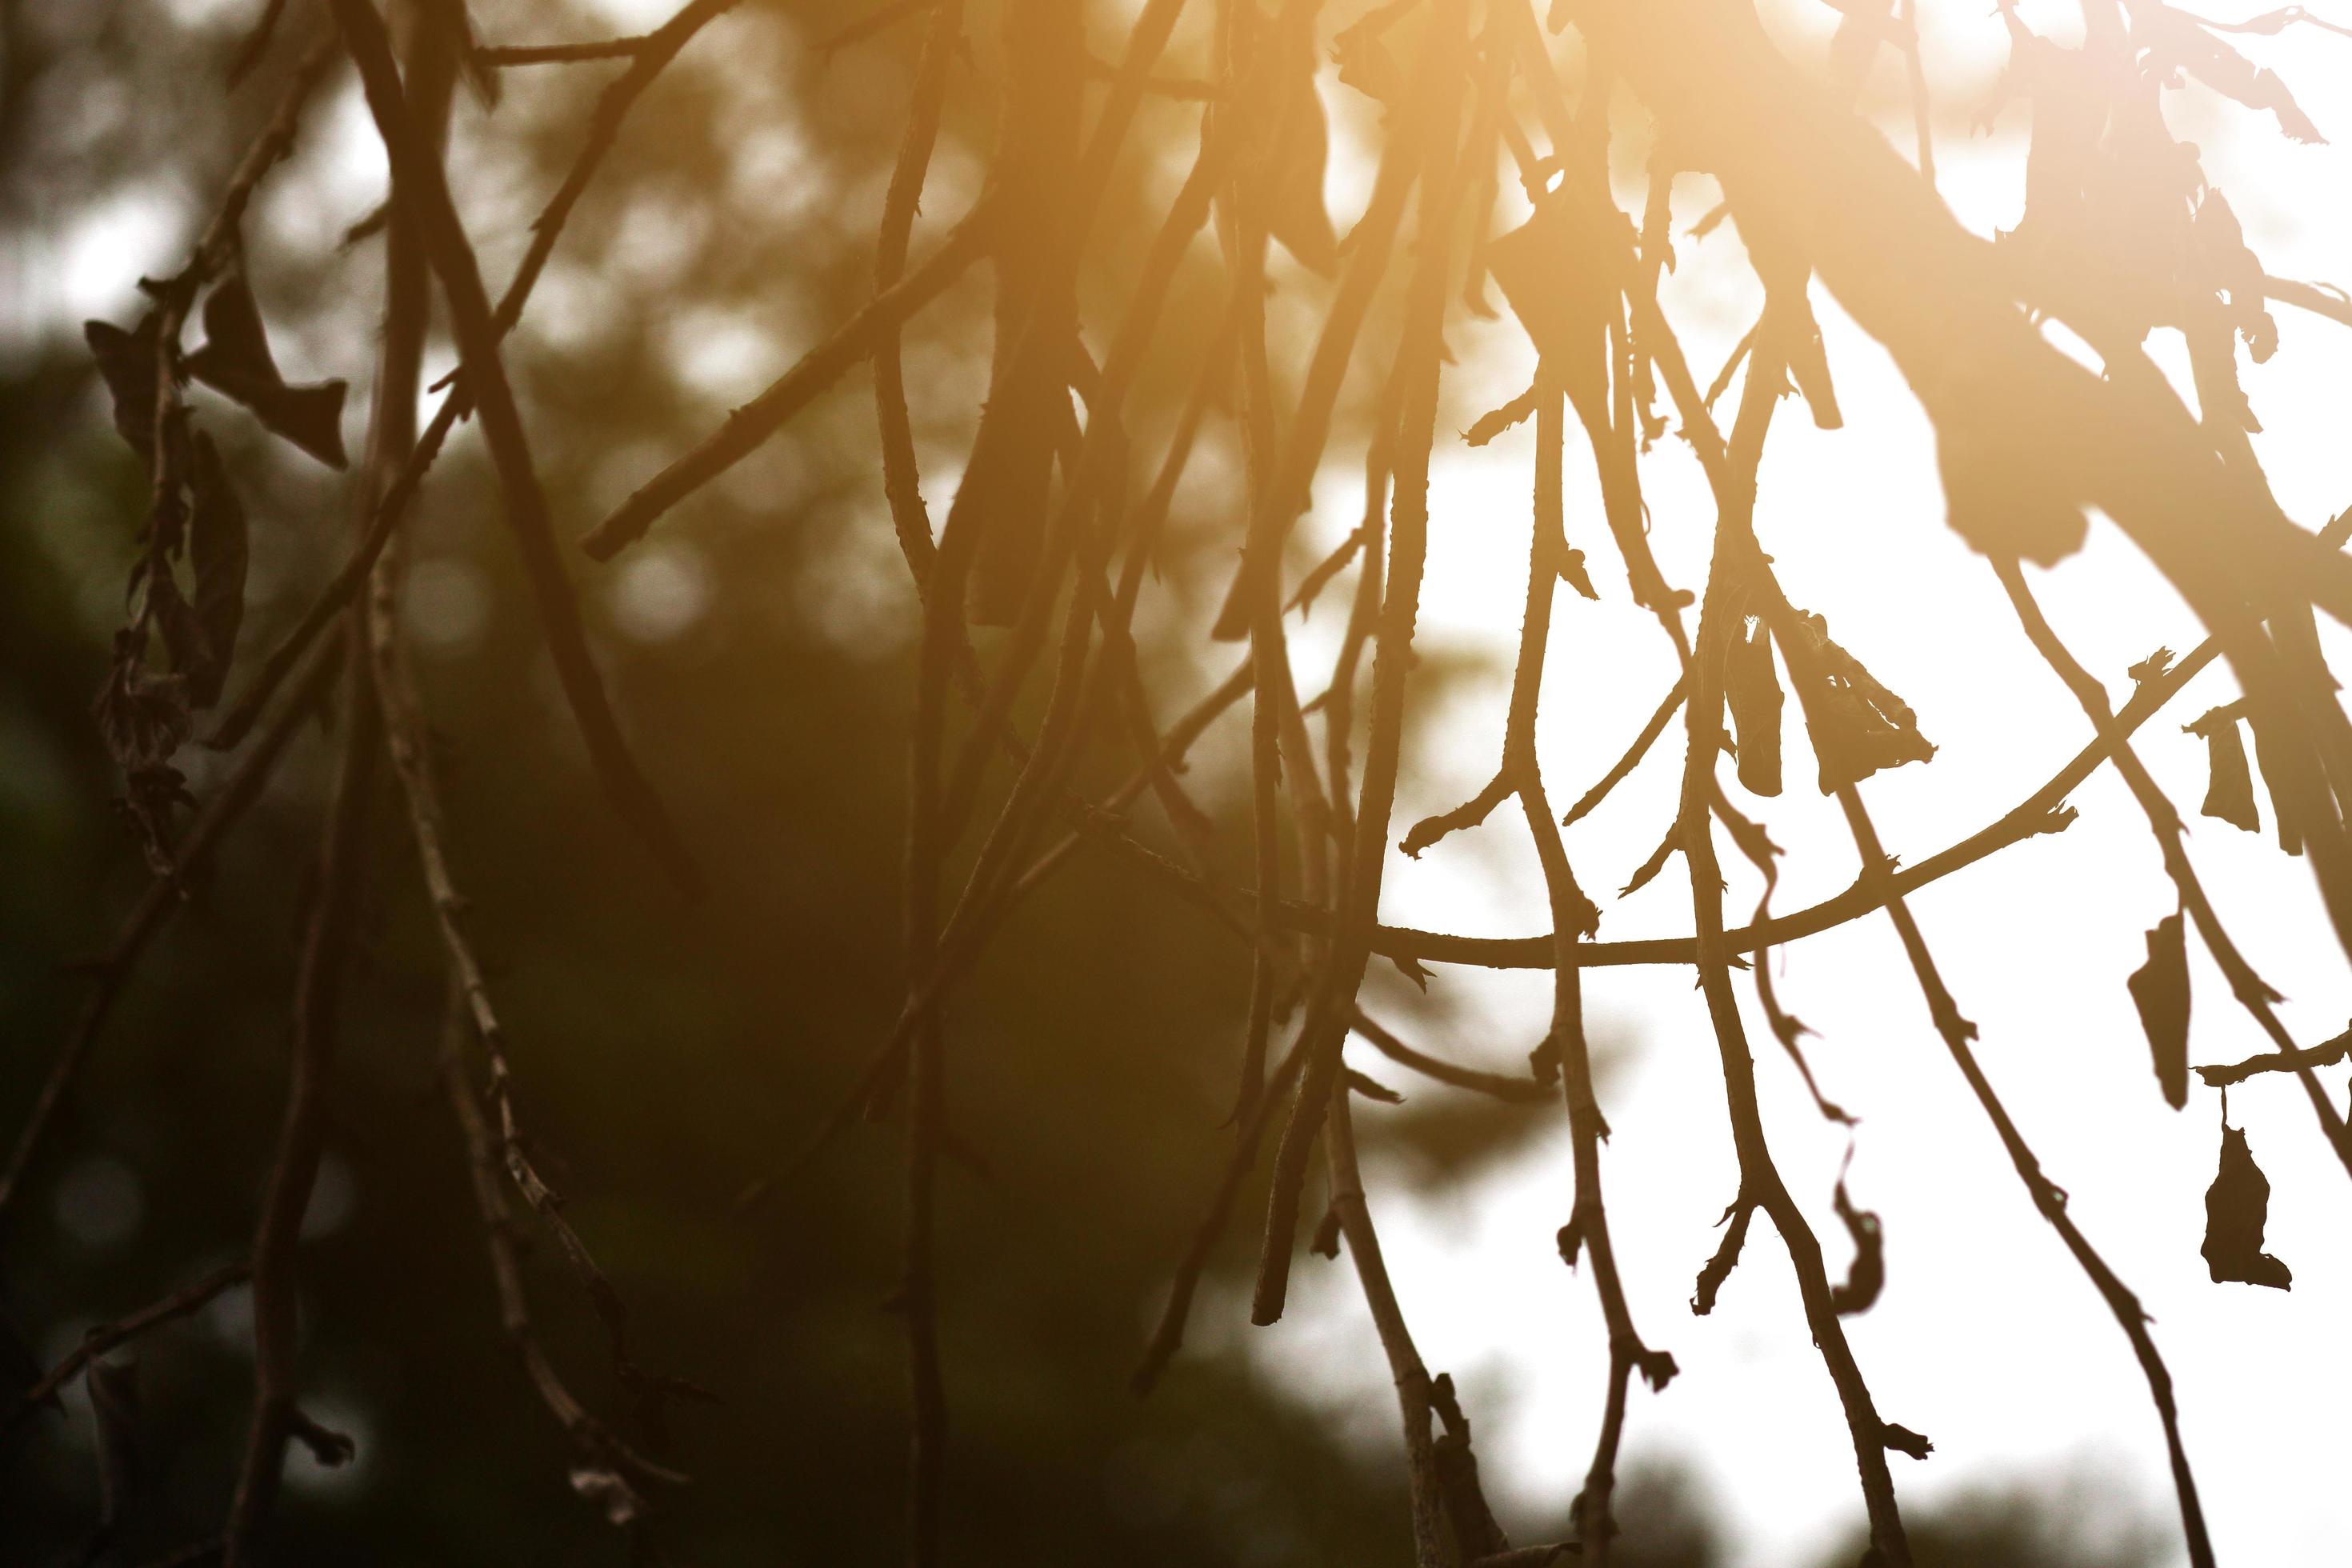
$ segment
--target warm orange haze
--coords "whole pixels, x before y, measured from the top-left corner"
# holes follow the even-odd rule
[[[0,1561],[80,1564],[560,1562],[2191,1568],[2342,1561],[2352,911],[2352,574],[2341,432],[2352,411],[2352,224],[2341,216],[2352,11],[2200,14],[2141,0],[0,0]]]

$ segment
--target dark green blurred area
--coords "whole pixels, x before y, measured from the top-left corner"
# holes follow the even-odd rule
[[[896,926],[913,609],[872,477],[870,384],[861,374],[660,531],[638,562],[575,571],[620,710],[716,883],[705,905],[683,908],[610,819],[554,695],[478,446],[462,434],[433,473],[410,531],[420,675],[437,738],[456,861],[507,1025],[526,1133],[629,1308],[635,1354],[719,1396],[671,1408],[665,1435],[631,1427],[591,1305],[544,1241],[528,1260],[532,1310],[575,1391],[695,1479],[660,1500],[659,1542],[681,1563],[897,1561],[904,1456],[896,1129],[863,1128],[751,1216],[734,1196],[786,1159],[888,1027],[902,994]],[[952,1417],[949,1547],[956,1563],[1384,1563],[1408,1560],[1401,1463],[1364,1468],[1233,1353],[1188,1355],[1148,1403],[1128,1394],[1128,1373],[1224,1156],[1247,963],[1229,937],[1115,861],[1083,851],[1015,920],[950,1013],[952,1120],[986,1170],[949,1169],[939,1259]],[[129,321],[136,270],[172,268],[317,18],[298,5],[268,67],[226,99],[220,72],[255,7],[0,0],[0,237],[26,288],[0,342],[0,1128],[12,1140],[88,983],[61,967],[103,949],[146,879],[89,714],[144,502],[142,472],[109,426],[65,300],[111,289],[100,313]],[[747,356],[756,386],[859,297],[919,27],[898,26],[822,65],[803,47],[859,13],[816,3],[746,5],[694,45],[637,110],[510,349],[556,516],[574,531],[721,416]],[[297,1454],[278,1544],[286,1563],[617,1563],[625,1550],[566,1482],[573,1454],[505,1351],[458,1133],[435,1085],[443,967],[397,809],[378,812],[362,958],[348,991],[326,1170],[304,1253],[304,1375],[315,1414],[359,1439],[359,1461],[330,1476]],[[284,1091],[290,992],[332,742],[314,727],[138,970],[0,1244],[0,1305],[41,1362],[246,1247]],[[381,196],[335,174],[356,96],[341,77],[247,230],[252,273],[291,372],[369,384],[382,253],[331,239]],[[246,1423],[251,1373],[241,1291],[139,1345],[141,1484],[109,1560],[139,1563],[218,1531]],[[340,479],[270,447],[237,410],[195,393],[257,519],[248,660],[292,620],[344,550],[350,506]],[[462,103],[457,162],[494,287],[572,147],[604,66],[516,76],[492,121]],[[0,1563],[70,1562],[90,1531],[98,1481],[87,1403],[0,1436]],[[1210,468],[1181,492],[1148,673],[1168,715],[1222,676],[1174,652],[1171,626],[1206,616],[1231,554],[1229,472]],[[955,391],[982,385],[986,292],[974,279],[909,340],[926,455],[960,452]],[[1686,1481],[1649,1471],[1621,1489],[1629,1568],[1736,1564]],[[1509,1153],[1529,1123],[1463,1111],[1380,1123],[1465,1168]],[[1955,1534],[1939,1564],[2152,1562],[2036,1545],[2035,1514],[2014,1500],[1983,1510],[2025,1535]],[[985,150],[985,77],[962,80],[927,215],[951,218]],[[1208,333],[1178,331],[1135,398],[1138,450],[1155,453]],[[598,37],[613,25],[587,9],[476,2],[486,40]],[[1108,211],[1109,299],[1156,218],[1140,195]],[[1193,775],[1240,845],[1244,811],[1213,746]],[[1205,317],[1215,274],[1203,261],[1181,282],[1173,321]],[[1253,1237],[1246,1196],[1224,1262],[1239,1267]],[[223,763],[191,753],[195,794],[217,787]],[[104,237],[153,232],[152,251],[107,253]],[[1088,776],[1106,788],[1126,763],[1107,750]]]

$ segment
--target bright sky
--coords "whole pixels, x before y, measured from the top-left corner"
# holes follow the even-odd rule
[[[2231,1110],[2273,1183],[2268,1247],[2295,1270],[2291,1294],[2210,1282],[2199,1251],[2220,1136],[2215,1096],[2199,1086],[2183,1113],[2162,1103],[2124,980],[2143,960],[2142,931],[2177,905],[2142,816],[2108,771],[2076,791],[2079,822],[1954,877],[1912,900],[1960,1005],[1981,1027],[1980,1059],[2088,1235],[2155,1316],[2218,1552],[2238,1563],[2352,1561],[2352,1526],[2338,1504],[2347,1401],[2345,1182],[2294,1084],[2274,1076],[2233,1091]],[[1807,940],[1780,955],[1782,1003],[1821,1033],[1807,1047],[1826,1093],[1863,1118],[1852,1190],[1886,1223],[1888,1285],[1875,1308],[1845,1324],[1884,1415],[1935,1439],[1928,1462],[1893,1458],[1902,1496],[1926,1503],[1976,1485],[2087,1472],[2170,1528],[2176,1516],[2158,1426],[2128,1345],[2018,1180],[1930,1026],[1890,925],[1881,917]],[[1690,1461],[1723,1510],[1731,1562],[1765,1568],[1807,1563],[1861,1518],[1851,1445],[1779,1243],[1760,1219],[1712,1318],[1686,1305],[1736,1183],[1719,1068],[1689,972],[1606,969],[1587,979],[1595,1027],[1628,1037],[1630,1063],[1605,1085],[1604,1185],[1636,1326],[1683,1367],[1663,1395],[1633,1393],[1628,1453]],[[1863,786],[1892,853],[1918,861],[2022,799],[2089,738],[2078,707],[2027,646],[1989,569],[1945,528],[1930,429],[1889,359],[1815,289],[1847,427],[1818,432],[1797,402],[1784,405],[1766,450],[1758,526],[1793,595],[1915,707],[1940,754]],[[1598,1429],[1607,1342],[1590,1278],[1563,1268],[1552,1245],[1572,1190],[1565,1126],[1522,1164],[1432,1198],[1370,1173],[1375,1219],[1425,1360],[1463,1382],[1485,1471],[1532,1518],[1562,1533]],[[1492,773],[1526,569],[1531,441],[1525,428],[1481,451],[1454,447],[1438,468],[1423,635],[1486,658],[1496,673],[1432,747],[1437,763],[1399,804],[1400,825],[1459,802]],[[1570,800],[1612,762],[1671,683],[1672,654],[1627,597],[1572,439],[1569,531],[1593,561],[1603,605],[1563,598],[1545,689],[1568,702],[1541,747],[1555,801]],[[2197,142],[2273,274],[2352,281],[2347,153],[2286,142],[2268,121],[2192,86],[2167,97],[2175,135]],[[2280,991],[2295,1037],[2314,1044],[2344,1029],[2352,991],[2305,867],[2263,837],[2193,816],[2190,851],[2242,948]],[[2247,373],[2262,458],[2290,516],[2314,529],[2352,500],[2339,458],[2352,386],[2343,328],[2280,307],[2281,351]],[[1395,1403],[1350,1270],[1305,1268],[1280,1327],[1223,1331],[1372,1453],[1395,1454]],[[1923,8],[1943,195],[1976,231],[2012,225],[2022,204],[2021,110],[1983,140],[1960,134],[2007,51],[1991,7],[1927,0]],[[2056,627],[2121,701],[2132,661],[2200,640],[2194,617],[2103,520],[2084,553],[2032,580]],[[1526,827],[1508,810],[1414,862],[1392,858],[1383,908],[1390,921],[1486,934],[1535,932],[1547,920]],[[1741,983],[1776,1156],[1839,1272],[1851,1253],[1829,1201],[1845,1140],[1812,1110]],[[1510,1071],[1546,1029],[1549,979],[1440,968],[1434,986],[1460,1020],[1422,1044]],[[1678,722],[1639,774],[1569,839],[1588,890],[1620,886],[1664,831],[1682,754]],[[1683,247],[1666,305],[1704,375],[1753,321],[1758,292],[1729,230]],[[1857,868],[1842,820],[1792,753],[1786,795],[1758,805],[1786,857],[1781,910],[1843,889]],[[1654,540],[1671,582],[1701,587],[1713,509],[1695,459],[1670,437],[1644,465]],[[2240,42],[2339,133],[2352,41],[2294,30]],[[2142,756],[2189,812],[2203,796],[2203,745],[2176,727],[2235,693],[2217,667],[2143,731]],[[1526,385],[1531,356],[1508,323],[1463,355],[1448,419],[1455,429]],[[2227,1061],[2268,1047],[2193,942],[2192,1062]],[[1687,932],[1689,884],[1679,861],[1634,899],[1603,905],[1606,938]],[[1787,48],[1813,59],[1836,16],[1820,5],[1775,17]],[[1685,177],[1675,193],[1678,233],[1717,200],[1712,181]],[[1350,525],[1348,484],[1333,483],[1315,522],[1332,542]],[[2080,33],[2071,5],[2024,6],[2044,35]],[[1441,1094],[1361,1048],[1364,1067],[1418,1099]],[[2150,349],[2185,387],[2178,336],[2160,332]],[[1755,887],[1730,855],[1733,911],[1752,908]],[[1875,87],[1900,93],[1900,64],[1887,57]],[[1202,1318],[1245,1322],[1239,1299]]]

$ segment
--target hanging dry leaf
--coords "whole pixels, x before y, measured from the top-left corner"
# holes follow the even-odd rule
[[[2168,6],[2134,6],[2135,19],[2147,13],[2162,19],[2154,57],[2188,72],[2210,88],[2250,108],[2273,113],[2285,136],[2306,144],[2324,143],[2326,139],[2294,99],[2284,81],[2270,69],[2258,67],[2247,58],[2199,27],[2185,15]]]
[[[2291,1289],[2292,1272],[2283,1261],[2263,1250],[2270,1184],[2252,1158],[2243,1130],[2224,1126],[2218,1173],[2205,1197],[2209,1225],[2201,1250],[2213,1282],[2242,1282],[2282,1289]]]
[[[2280,781],[2286,773],[2276,756],[2277,741],[2254,728],[2255,757],[2261,767],[2270,796],[2277,838],[2284,853],[2299,858],[2303,853],[2304,837],[2300,826],[2300,815],[2291,799],[2281,792]]]
[[[2199,201],[2192,231],[2205,285],[2227,295],[2231,319],[2255,363],[2267,363],[2278,345],[2277,327],[2265,307],[2264,268],[2245,242],[2242,225],[2221,192],[2209,187]]]
[[[1340,82],[1390,108],[1402,101],[1406,79],[1383,37],[1391,25],[1418,4],[1420,0],[1391,0],[1391,4],[1376,8],[1338,34],[1332,42],[1332,52]]]
[[[1822,685],[1801,705],[1819,766],[1819,786],[1824,795],[1885,769],[1931,759],[1936,748],[1921,735],[1915,712],[1862,665],[1861,661],[1828,637],[1823,617],[1807,613],[1800,620],[1813,643],[1811,667]]]
[[[2225,821],[2251,833],[2260,831],[2260,819],[2253,794],[2251,772],[2242,740],[2231,710],[2225,708],[2212,710],[2184,728],[2184,732],[2200,736],[2207,743],[2210,775],[2209,788],[2200,810],[2202,816]]]
[[[285,383],[268,344],[266,328],[242,268],[231,270],[206,298],[202,314],[207,342],[186,358],[187,370],[196,379],[248,407],[265,426],[331,468],[343,468],[347,462],[340,426],[346,384],[340,379],[299,387]]]
[[[1328,152],[1328,130],[1326,111],[1316,84],[1316,62],[1311,34],[1305,29],[1277,28],[1278,33],[1297,33],[1285,67],[1265,190],[1266,230],[1307,268],[1327,278],[1337,268],[1338,239],[1326,205],[1324,185]]]
[[[110,396],[115,428],[141,457],[152,462],[156,406],[159,317],[150,310],[130,332],[101,320],[84,322],[84,337]]]
[[[2167,1101],[2177,1110],[2186,1104],[2188,1068],[2188,1033],[2190,996],[2183,919],[2177,913],[2163,918],[2146,936],[2147,961],[2127,980],[2127,987],[2137,1007],[2152,1052],[2155,1069]]]
[[[1732,643],[1726,672],[1726,693],[1738,742],[1738,776],[1742,786],[1759,796],[1777,796],[1782,790],[1781,728],[1784,699],[1774,661],[1769,629],[1759,618]]]
[[[1875,1302],[1883,1289],[1885,1279],[1884,1245],[1882,1223],[1876,1212],[1860,1210],[1851,1202],[1844,1178],[1841,1175],[1833,1194],[1833,1206],[1857,1249],[1845,1280],[1832,1289],[1832,1305],[1838,1315],[1854,1315],[1865,1311]]]
[[[1486,265],[1545,363],[1555,368],[1572,395],[1594,395],[1606,381],[1608,325],[1616,312],[1619,292],[1605,246],[1591,243],[1586,223],[1599,219],[1574,207],[1566,189],[1539,200],[1528,222],[1493,240],[1486,248]]]

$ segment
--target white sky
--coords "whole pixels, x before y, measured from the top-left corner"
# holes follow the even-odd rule
[[[2142,931],[2177,904],[2143,818],[2106,771],[2074,793],[2080,821],[1949,879],[1912,900],[1963,1011],[1981,1026],[1980,1059],[2088,1235],[2155,1316],[2217,1551],[2229,1563],[2352,1562],[2352,1526],[2338,1504],[2347,1399],[2346,1182],[2295,1084],[2275,1076],[2234,1091],[2231,1108],[2273,1185],[2267,1245],[2295,1270],[2291,1294],[2210,1282],[2199,1250],[2219,1140],[2216,1096],[2198,1086],[2184,1113],[2163,1105],[2124,979],[2143,961]],[[2126,1341],[2027,1196],[1930,1024],[1884,917],[1811,938],[1780,954],[1782,1003],[1821,1032],[1807,1047],[1826,1094],[1863,1118],[1852,1190],[1886,1223],[1888,1284],[1876,1307],[1845,1324],[1884,1415],[1933,1437],[1930,1461],[1893,1458],[1902,1496],[1925,1504],[1978,1484],[2088,1473],[2178,1533],[2159,1427]],[[1737,1184],[1716,1051],[1688,971],[1589,971],[1590,1010],[1636,1047],[1605,1093],[1604,1185],[1636,1326],[1683,1369],[1662,1396],[1634,1388],[1628,1458],[1676,1455],[1695,1465],[1719,1508],[1731,1563],[1765,1568],[1809,1563],[1861,1518],[1850,1438],[1800,1311],[1785,1250],[1760,1217],[1713,1317],[1695,1319],[1686,1303]],[[1759,528],[1794,595],[1915,707],[1939,755],[1863,786],[1892,853],[1916,862],[2015,805],[2089,738],[2080,710],[2026,644],[1990,571],[1945,527],[1929,426],[1885,354],[1823,297],[1818,302],[1847,427],[1821,433],[1794,401],[1776,418],[1761,477]],[[1564,1125],[1522,1164],[1433,1198],[1370,1172],[1374,1217],[1425,1360],[1463,1382],[1484,1469],[1516,1504],[1562,1534],[1599,1424],[1607,1342],[1590,1278],[1561,1267],[1552,1243],[1572,1192]],[[1399,826],[1457,803],[1492,773],[1525,580],[1531,439],[1527,432],[1441,454],[1423,635],[1485,656],[1496,673],[1452,721],[1398,807]],[[1628,742],[1673,679],[1671,652],[1626,596],[1588,468],[1571,437],[1570,523],[1607,602],[1562,599],[1545,688],[1555,704],[1541,752],[1556,805],[1575,798]],[[2290,144],[2262,117],[2190,86],[2167,98],[2175,134],[2199,143],[2273,274],[2352,281],[2345,151]],[[2191,852],[2241,947],[2280,991],[2296,1038],[2315,1043],[2344,1028],[2352,991],[2303,863],[2225,824],[2192,816]],[[2281,307],[2278,355],[2246,371],[2263,460],[2289,514],[2314,529],[2352,500],[2339,455],[2352,387],[2342,328]],[[1372,1453],[1396,1453],[1394,1401],[1350,1270],[1308,1262],[1281,1326],[1223,1332]],[[2194,617],[2104,520],[2082,555],[2032,579],[2057,628],[2121,701],[2126,667],[2163,644],[2185,651],[2200,638]],[[1392,856],[1382,910],[1390,921],[1494,935],[1542,930],[1543,893],[1525,827],[1513,810],[1411,862]],[[1828,1203],[1845,1141],[1813,1111],[1740,983],[1776,1156],[1839,1273],[1851,1251]],[[1440,968],[1434,988],[1461,1016],[1430,1047],[1509,1071],[1545,1031],[1549,978]],[[1678,721],[1642,771],[1569,840],[1595,897],[1622,884],[1664,831],[1682,754]],[[1666,306],[1703,377],[1753,319],[1757,292],[1732,233],[1682,247]],[[1856,856],[1792,737],[1787,794],[1756,805],[1788,855],[1777,909],[1794,910],[1850,884]],[[1938,135],[1943,194],[1979,233],[2013,223],[2022,202],[2021,113],[2013,110],[1989,140]],[[1656,548],[1677,585],[1701,587],[1713,509],[1696,464],[1671,436],[1644,464]],[[1991,7],[1926,0],[1931,91],[1972,113],[2007,48]],[[2239,42],[2283,73],[2325,129],[2352,134],[2340,106],[2352,41],[2305,30]],[[2142,756],[2187,811],[2203,796],[2203,745],[2176,727],[2235,692],[2216,668],[2143,731]],[[1527,384],[1530,354],[1507,323],[1465,354],[1444,424],[1456,429]],[[2228,1061],[2267,1047],[2193,941],[2193,1062]],[[1679,860],[1639,896],[1604,908],[1604,938],[1687,932],[1688,880]],[[1836,20],[1819,5],[1775,23],[1801,59]],[[1329,542],[1350,526],[1349,484],[1333,482],[1314,521]],[[1685,176],[1675,194],[1678,233],[1717,199],[1712,182]],[[1360,1047],[1366,1068],[1418,1099],[1441,1094]],[[2037,29],[2064,37],[2072,7],[2026,6]],[[1754,902],[1743,863],[1727,852],[1738,918]],[[2178,337],[2159,333],[2150,348],[2185,386]],[[1900,64],[1886,57],[1875,85],[1900,93]],[[1245,1321],[1238,1299],[1200,1315]]]

